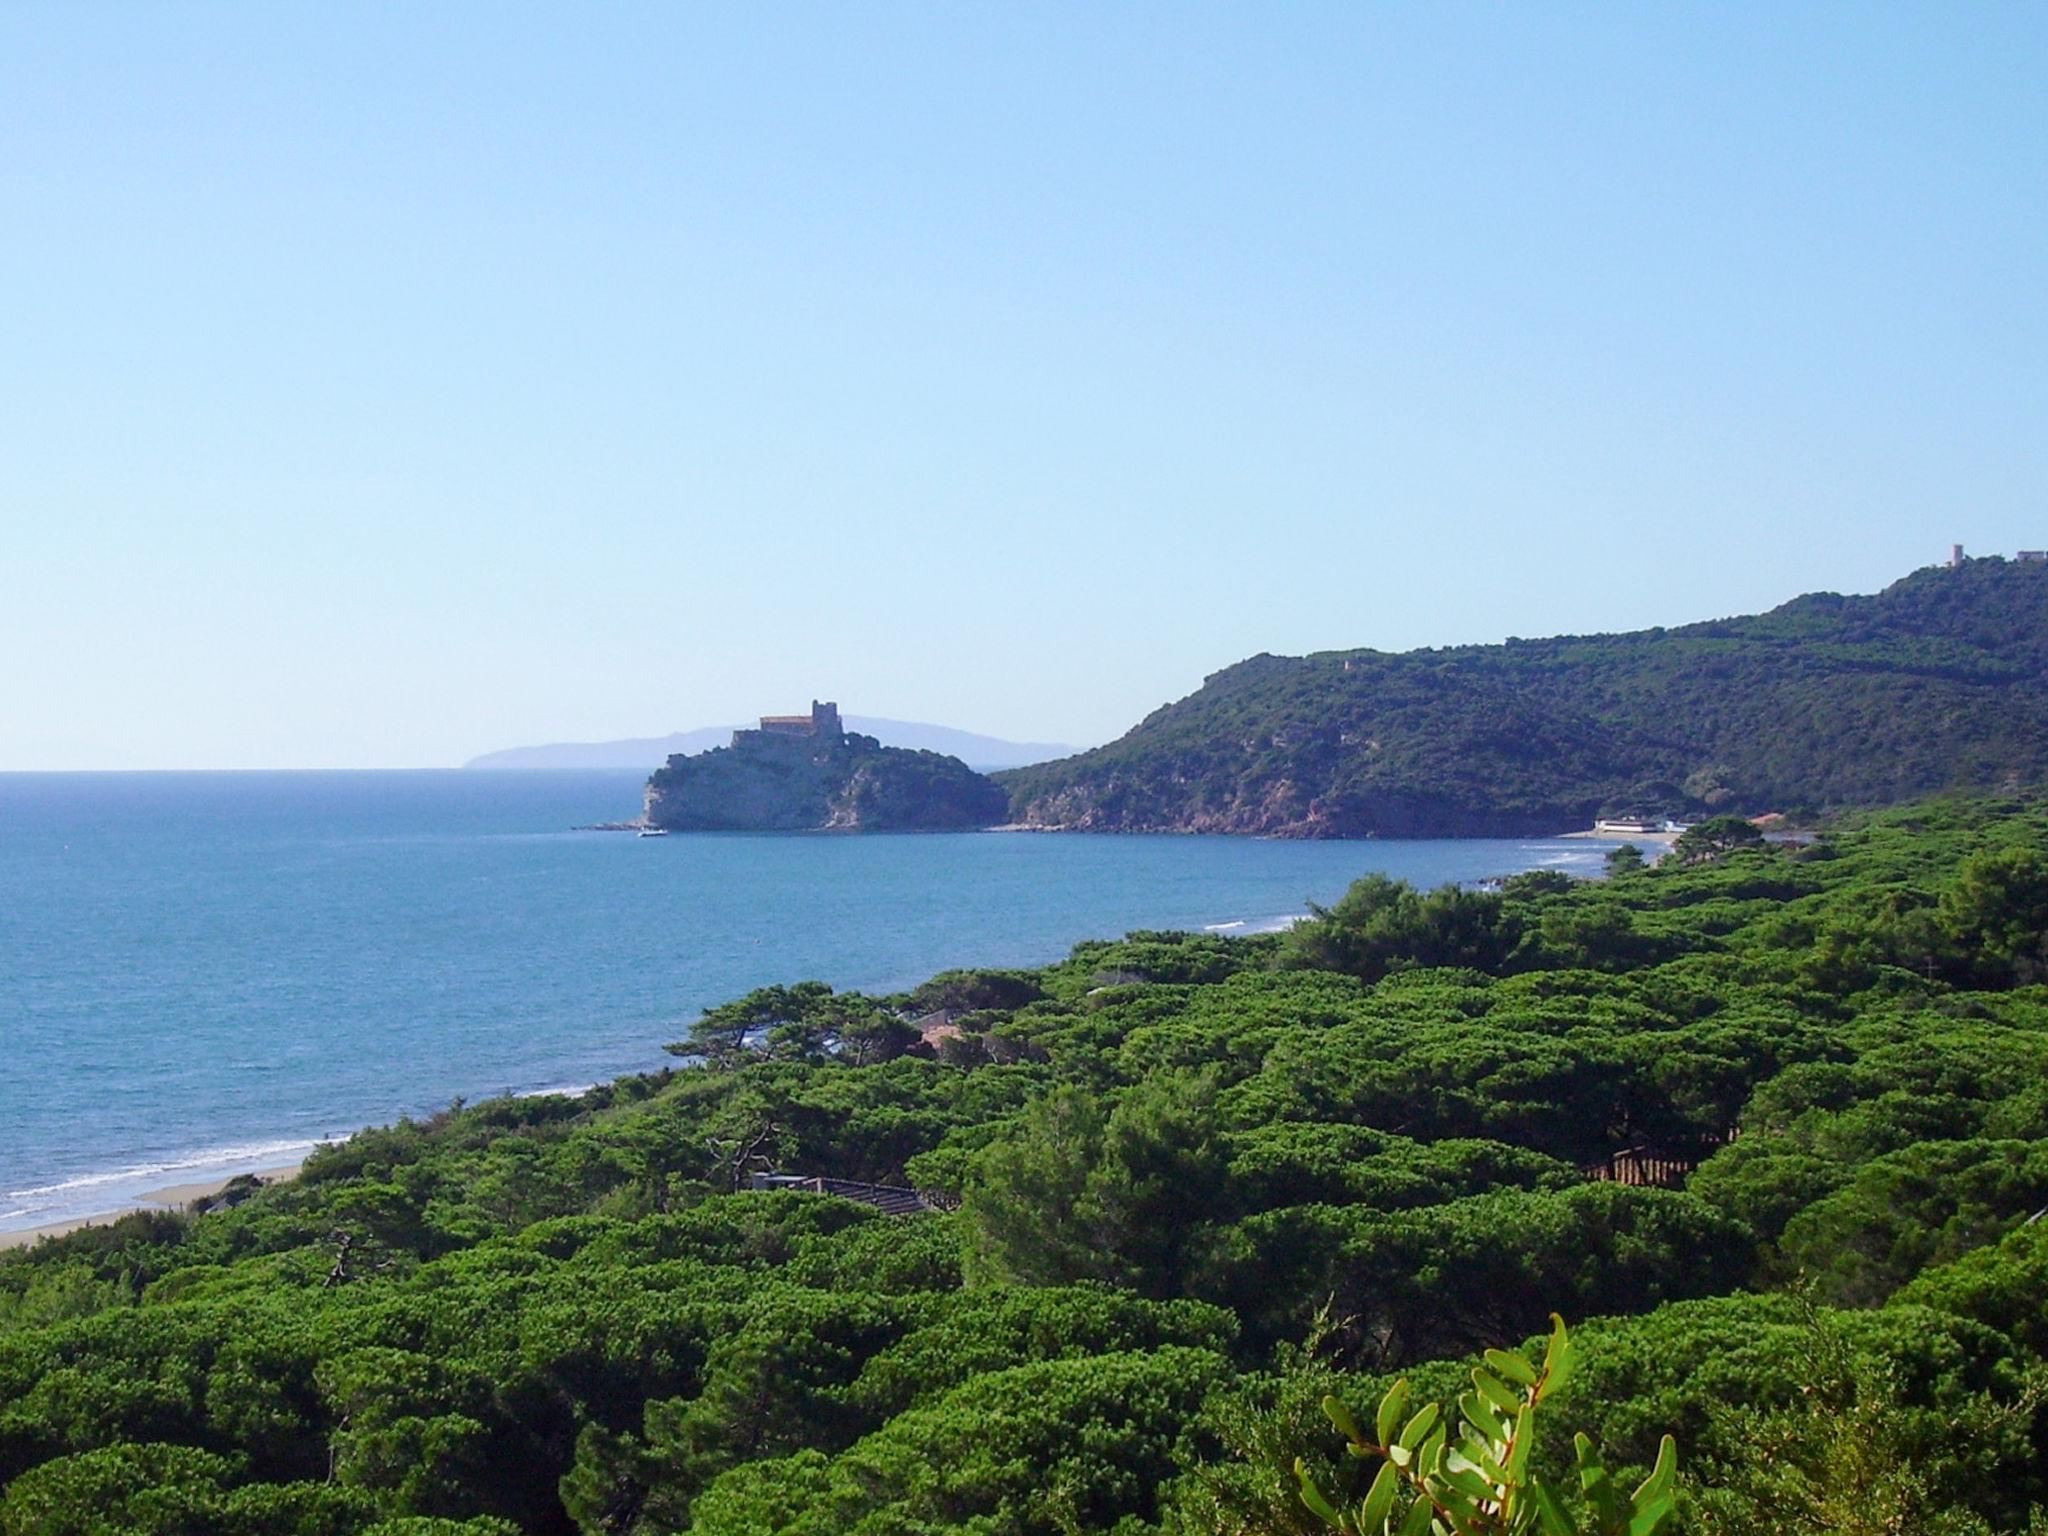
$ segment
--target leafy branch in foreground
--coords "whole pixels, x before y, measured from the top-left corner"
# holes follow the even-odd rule
[[[1653,1471],[1625,1502],[1586,1435],[1575,1436],[1579,1483],[1592,1525],[1582,1526],[1530,1466],[1537,1408],[1570,1377],[1573,1348],[1562,1319],[1553,1314],[1553,1329],[1540,1370],[1521,1352],[1490,1348],[1472,1372],[1474,1390],[1458,1398],[1456,1426],[1438,1403],[1425,1403],[1410,1413],[1408,1381],[1398,1379],[1381,1400],[1370,1434],[1335,1396],[1324,1398],[1323,1408],[1359,1458],[1381,1458],[1381,1467],[1361,1502],[1345,1510],[1324,1497],[1301,1460],[1295,1463],[1302,1501],[1323,1523],[1350,1536],[1512,1536],[1534,1530],[1545,1536],[1655,1536],[1675,1510],[1676,1448],[1672,1436],[1663,1437]]]

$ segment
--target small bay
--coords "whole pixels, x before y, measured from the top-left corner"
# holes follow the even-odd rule
[[[814,978],[871,992],[903,989],[948,966],[1048,963],[1080,940],[1149,927],[1246,932],[1278,926],[1373,870],[1427,885],[1487,878],[1541,865],[1593,874],[1605,848],[1582,840],[1282,842],[1230,838],[1024,834],[678,835],[654,840],[571,829],[637,814],[641,775],[612,771],[0,774],[0,1231],[111,1209],[160,1186],[294,1162],[314,1142],[466,1097],[577,1086],[668,1063],[661,1049],[703,1008],[769,982]]]

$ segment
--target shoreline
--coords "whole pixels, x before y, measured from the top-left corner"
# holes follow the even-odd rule
[[[216,1196],[236,1177],[253,1175],[268,1184],[292,1177],[315,1146],[354,1135],[361,1128],[437,1113],[443,1094],[409,1108],[388,1103],[360,1111],[331,1108],[333,1129],[312,1140],[271,1140],[268,1145],[254,1132],[239,1146],[155,1154],[186,1168],[165,1168],[153,1175],[132,1165],[142,1160],[95,1136],[70,1159],[87,1172],[61,1181],[56,1173],[16,1182],[38,1185],[7,1202],[20,1226],[0,1222],[0,1253],[33,1246],[42,1240],[112,1223],[134,1213],[177,1211]],[[1187,931],[1237,934],[1283,931],[1302,918],[1300,886],[1266,892],[1269,870],[1252,862],[1250,879],[1216,880],[1217,898],[1180,917]],[[572,1063],[575,1079],[500,1090],[515,1097],[558,1095],[575,1098],[603,1083],[656,1071],[660,1061],[646,1061],[638,1050],[622,1055],[607,1049],[597,1061]],[[1371,839],[1325,844],[1311,868],[1324,870],[1339,893],[1357,873],[1356,862],[1378,866]],[[1450,845],[1459,841],[1493,848],[1503,866],[1520,870],[1537,855],[1516,852],[1514,839],[1421,839],[1409,841]],[[895,980],[879,985],[905,988],[946,965],[921,942],[909,947],[924,953]],[[1083,924],[1076,937],[1066,938],[1007,963],[1053,965],[1070,946],[1098,929]],[[1460,854],[1449,861],[1453,867],[1469,861],[1473,868],[1450,867],[1440,871],[1425,858],[1429,879],[1476,879],[1486,864]],[[1541,858],[1553,862],[1569,844],[1546,839]],[[1590,848],[1568,861],[1573,867],[1597,865],[1597,850]],[[1026,825],[1008,829],[1017,833],[1046,835],[1058,829]],[[1213,842],[1263,843],[1270,840],[1217,838]],[[1217,867],[1227,874],[1238,869],[1229,860]],[[1177,870],[1182,866],[1167,862],[1161,870]],[[1401,840],[1382,840],[1398,850]],[[551,1075],[543,1064],[534,1073]],[[310,1083],[325,1073],[305,1075]],[[1165,925],[1179,926],[1169,915]]]
[[[182,1210],[220,1194],[236,1178],[253,1176],[266,1185],[289,1181],[298,1175],[304,1160],[255,1171],[254,1175],[237,1175],[211,1180],[169,1185],[147,1191],[119,1207],[21,1229],[0,1231],[0,1251],[32,1247],[45,1238],[58,1238],[88,1227],[108,1224],[138,1212]]]
[[[1611,841],[1619,844],[1626,843],[1672,845],[1680,834],[1666,831],[1648,832],[1628,832],[1589,829],[1553,834],[1558,840],[1590,840]]]
[[[175,1183],[144,1190],[117,1204],[81,1214],[59,1217],[27,1227],[0,1230],[0,1252],[33,1245],[43,1237],[60,1237],[86,1227],[104,1225],[136,1213],[183,1210],[221,1194],[235,1179],[253,1177],[268,1185],[294,1180],[313,1151],[348,1139],[355,1131],[303,1144],[306,1150],[297,1159],[256,1168],[242,1166],[239,1171],[208,1178]],[[577,1099],[617,1078],[583,1083],[558,1084],[508,1091],[503,1097],[518,1099],[558,1096]],[[363,1130],[404,1118],[403,1111],[388,1122],[366,1122]],[[283,1156],[287,1148],[279,1147],[271,1155]]]

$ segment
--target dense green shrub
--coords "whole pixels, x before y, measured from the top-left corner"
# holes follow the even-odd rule
[[[1538,1330],[1553,1309],[1584,1320],[1579,1378],[1557,1404],[1629,1480],[1645,1477],[1667,1430],[1688,1448],[1687,1528],[1753,1536],[1782,1508],[1813,1522],[1849,1518],[1824,1494],[1848,1467],[1901,1529],[2020,1530],[2048,1497],[2040,1461],[2048,1244],[2048,992],[2030,978],[2048,811],[1958,800],[1835,827],[1824,860],[1741,850],[1589,886],[1527,879],[1485,898],[1371,885],[1287,939],[1147,934],[1087,945],[1041,972],[956,972],[897,1000],[786,987],[717,1060],[570,1098],[463,1105],[319,1152],[301,1177],[204,1216],[138,1216],[0,1257],[0,1534],[110,1531],[500,1536],[507,1532],[1242,1532],[1310,1529],[1286,1463],[1316,1435],[1316,1398],[1375,1401],[1398,1368],[1420,1394],[1457,1395],[1472,1351]],[[980,1047],[946,1061],[848,1047],[867,1019],[928,1006],[965,1007]],[[733,1190],[764,1166],[964,1195],[959,1213],[902,1215],[815,1193]],[[1601,1178],[1629,1148],[1663,1157],[1683,1188],[1637,1188]],[[1315,1477],[1350,1504],[1362,1460],[1315,1455]],[[1543,1439],[1543,1466],[1572,1466],[1570,1445]],[[1782,1450],[1768,1469],[1743,1454],[1760,1440]]]

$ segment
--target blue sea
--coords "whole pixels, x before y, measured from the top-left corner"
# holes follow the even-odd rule
[[[465,1097],[577,1087],[670,1062],[661,1050],[702,1009],[764,983],[819,978],[843,989],[900,990],[952,965],[1047,963],[1079,940],[1147,927],[1247,932],[1281,925],[1374,869],[1424,884],[1478,880],[1540,865],[1594,874],[1604,849],[1580,841],[1285,842],[1227,838],[1016,834],[633,836],[571,829],[638,814],[642,775],[628,771],[0,774],[0,1231],[131,1205],[163,1187],[292,1163],[320,1141]]]

